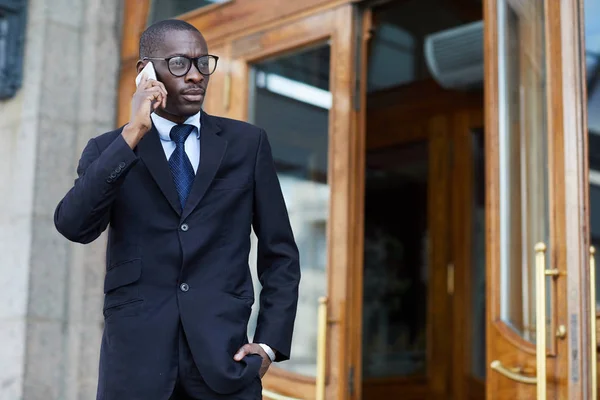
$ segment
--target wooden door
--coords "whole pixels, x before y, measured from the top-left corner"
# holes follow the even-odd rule
[[[296,239],[299,247],[302,272],[299,304],[293,340],[291,360],[273,366],[263,380],[265,399],[346,399],[349,393],[350,347],[349,336],[352,314],[349,309],[355,295],[351,288],[354,231],[351,222],[355,206],[352,194],[357,165],[352,155],[356,146],[354,130],[352,97],[353,91],[353,7],[349,5],[319,11],[312,15],[292,17],[233,39],[223,46],[223,76],[214,82],[223,94],[207,105],[230,117],[251,122],[266,129]],[[256,291],[260,290],[260,284],[256,281]],[[257,315],[257,304],[252,317]]]
[[[483,230],[484,226],[483,127],[483,93],[445,90],[432,81],[423,81],[369,94],[367,101],[364,236],[363,306],[361,398],[365,400],[401,397],[405,399],[483,399],[485,387],[485,275]]]
[[[487,276],[488,315],[487,320],[487,399],[591,399],[591,314],[590,310],[587,145],[583,115],[582,56],[580,42],[580,1],[486,0],[485,5],[486,174]]]

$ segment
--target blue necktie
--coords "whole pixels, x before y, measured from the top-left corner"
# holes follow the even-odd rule
[[[185,151],[184,144],[187,138],[193,131],[195,127],[193,125],[183,124],[178,124],[171,129],[170,136],[171,140],[176,143],[176,148],[169,159],[169,163],[177,192],[183,209],[187,198],[191,189],[195,174],[191,163]]]

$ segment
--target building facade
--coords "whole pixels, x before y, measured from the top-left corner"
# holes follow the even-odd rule
[[[98,349],[102,326],[103,239],[85,247],[66,243],[52,228],[52,210],[74,179],[74,166],[88,138],[128,122],[140,34],[153,21],[176,17],[194,24],[207,38],[210,53],[220,57],[216,73],[212,75],[204,111],[256,123],[267,131],[301,255],[303,276],[291,361],[273,366],[264,380],[264,399],[591,399],[597,397],[596,274],[593,249],[600,244],[600,94],[600,22],[600,0],[293,0],[85,0],[53,3],[37,0],[29,2],[23,88],[11,99],[0,103],[0,129],[9,145],[0,147],[0,163],[7,172],[0,188],[8,206],[0,209],[0,269],[3,280],[0,304],[8,304],[0,319],[0,399],[89,399],[95,396]]]
[[[99,349],[103,320],[102,315],[105,238],[85,247],[68,243],[54,230],[53,211],[58,201],[71,186],[76,175],[74,170],[82,150],[89,139],[115,127],[121,39],[122,2],[115,0],[82,0],[72,1],[32,0],[23,2],[9,1],[26,7],[25,41],[22,84],[14,97],[0,101],[0,166],[6,171],[0,180],[1,205],[0,210],[0,400],[94,399],[96,391]],[[6,58],[6,37],[0,32],[0,66]],[[10,10],[0,7],[0,26],[6,26]]]

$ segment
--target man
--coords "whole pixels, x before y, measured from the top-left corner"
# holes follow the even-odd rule
[[[69,240],[82,243],[92,242],[109,226],[104,310],[105,324],[101,349],[98,400],[261,399],[261,381],[272,361],[282,361],[289,358],[300,276],[298,249],[294,240],[266,134],[263,130],[243,122],[211,116],[201,110],[210,75],[216,70],[217,58],[209,55],[206,41],[198,30],[183,21],[167,20],[151,25],[141,36],[138,72],[149,62],[153,62],[158,80],[143,79],[132,99],[130,121],[123,127],[90,140],[81,156],[74,185],[58,205],[55,212],[56,229]],[[260,299],[260,311],[253,343],[248,343],[247,326],[254,300],[253,286],[248,265],[251,226],[258,237],[258,275],[263,287]]]

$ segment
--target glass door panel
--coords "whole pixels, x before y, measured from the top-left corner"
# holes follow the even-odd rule
[[[471,223],[470,230],[471,243],[470,262],[471,319],[470,326],[470,375],[481,382],[485,382],[486,374],[486,293],[485,242],[485,179],[484,175],[485,167],[484,134],[480,129],[474,131],[470,134],[471,160],[471,172],[472,186],[470,202]]]
[[[501,296],[501,318],[527,341],[535,342],[536,322],[535,247],[538,242],[548,244],[549,232],[548,188],[548,150],[546,122],[546,103],[544,43],[544,15],[543,2],[537,1],[521,4],[519,8],[507,0],[499,3],[499,22],[504,35],[500,43],[500,51],[505,61],[500,69],[500,141],[499,146],[500,160]]]
[[[365,230],[363,334],[363,379],[418,376],[425,376],[427,371],[427,357],[428,257],[428,209],[429,169],[428,142],[424,141],[367,152],[365,195]]]
[[[328,184],[328,125],[331,94],[329,90],[330,48],[326,43],[309,49],[303,49],[293,53],[252,64],[250,72],[249,122],[261,127],[268,133],[275,164],[287,207],[292,227],[300,253],[302,275],[298,308],[292,346],[293,358],[278,367],[306,376],[315,377],[317,370],[317,322],[318,299],[327,294],[327,235],[330,188]],[[253,310],[252,322],[256,319],[259,309],[258,303]],[[257,291],[261,286],[255,277]],[[249,329],[253,332],[253,322]]]
[[[589,148],[589,179],[590,187],[589,191],[590,205],[590,242],[596,252],[600,249],[600,21],[598,17],[600,10],[600,0],[584,0],[585,40],[586,82],[587,102],[587,128]],[[591,312],[594,316],[592,323],[592,361],[591,377],[593,382],[592,387],[592,397],[597,396],[598,388],[597,369],[598,335],[594,334],[597,329],[598,313],[600,301],[600,274],[598,270],[599,263],[595,261],[595,270],[591,271],[595,277],[594,287],[592,293],[594,300],[591,304]],[[597,258],[599,256],[593,254],[589,257]]]

